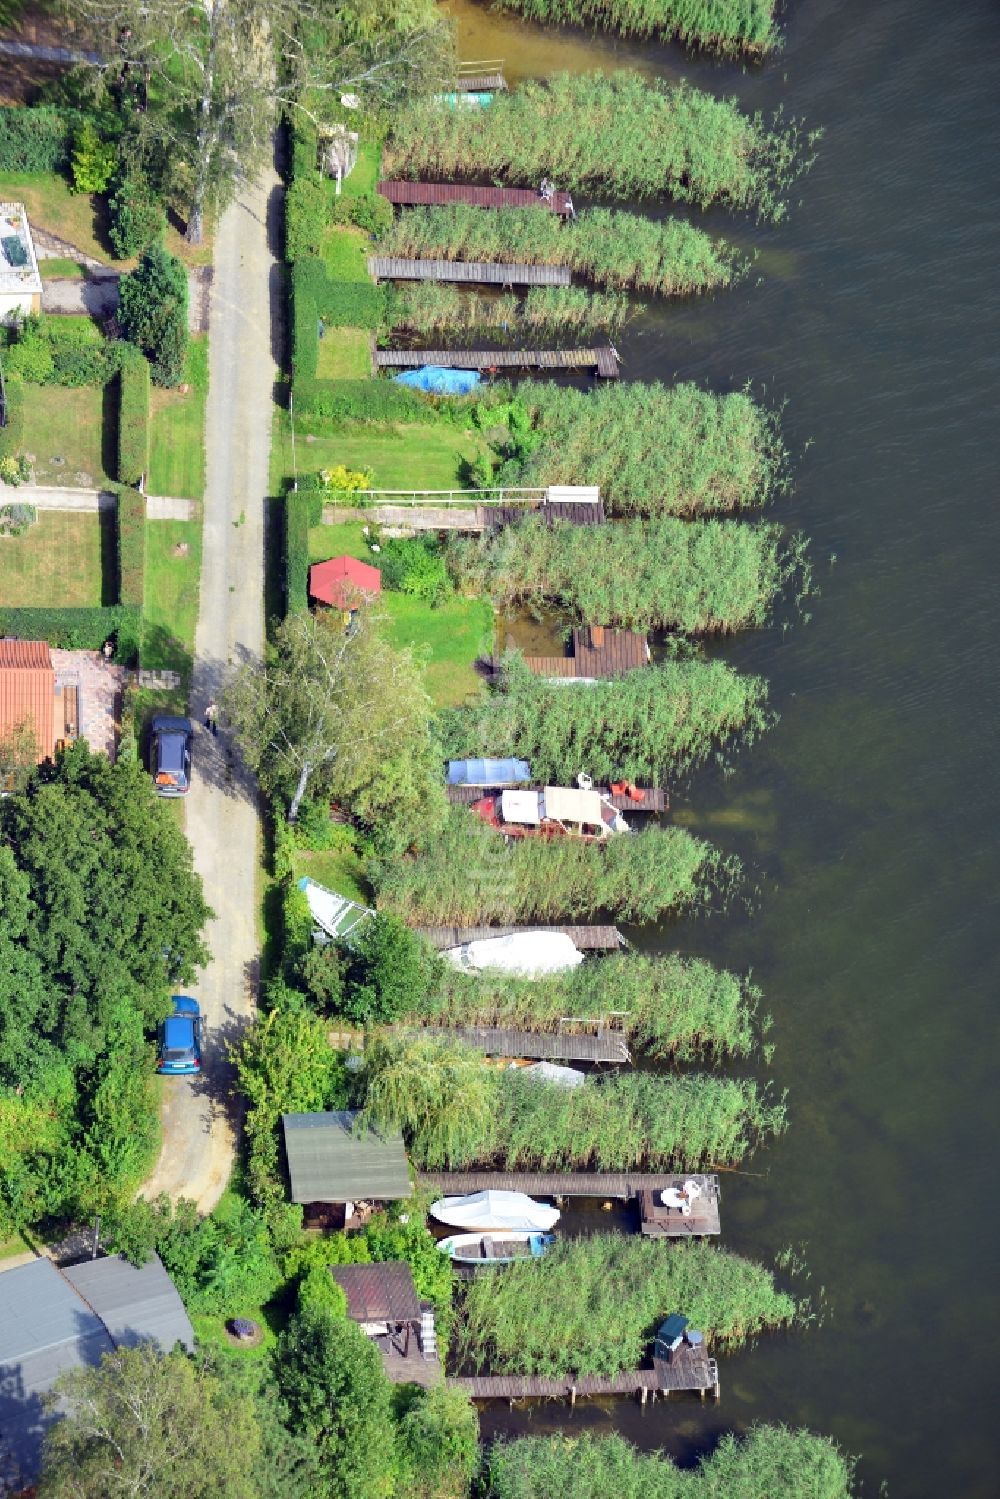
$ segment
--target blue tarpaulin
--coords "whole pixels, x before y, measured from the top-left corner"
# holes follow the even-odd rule
[[[513,759],[489,759],[455,760],[448,762],[447,781],[449,785],[463,785],[485,787],[500,787],[522,783],[529,783],[531,779],[530,768],[527,761]]]
[[[425,366],[393,377],[396,382],[430,393],[457,395],[466,395],[476,390],[482,381],[479,372],[467,370],[459,370],[430,366]]]

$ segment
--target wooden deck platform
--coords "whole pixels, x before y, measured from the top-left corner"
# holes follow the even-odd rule
[[[721,1232],[720,1209],[721,1192],[717,1175],[690,1173],[685,1176],[677,1175],[668,1185],[679,1188],[685,1180],[696,1180],[702,1189],[702,1195],[693,1202],[690,1214],[685,1216],[678,1208],[667,1209],[659,1198],[663,1188],[653,1190],[646,1188],[639,1193],[641,1232],[644,1236],[678,1238],[718,1236]]]
[[[549,926],[544,924],[522,925],[513,926],[422,926],[417,928],[438,950],[462,946],[468,943],[531,931],[554,931],[569,935],[580,951],[616,951],[628,945],[619,929],[612,925],[571,925]]]
[[[488,71],[460,73],[455,82],[455,91],[459,93],[472,92],[493,92],[506,90],[507,86],[503,71],[496,70]]]
[[[685,1348],[670,1364],[656,1359],[652,1368],[626,1371],[613,1375],[583,1375],[554,1378],[512,1375],[466,1377],[449,1379],[449,1385],[462,1390],[472,1399],[568,1399],[572,1405],[578,1398],[623,1395],[636,1395],[645,1403],[647,1397],[689,1391],[719,1397],[720,1387],[717,1363],[703,1347],[696,1349]]]
[[[416,368],[428,366],[493,372],[510,369],[527,369],[543,371],[557,371],[593,368],[600,378],[617,378],[619,374],[619,356],[612,345],[579,349],[509,350],[374,350],[375,369]]]
[[[521,208],[538,207],[566,217],[573,215],[573,202],[569,192],[557,191],[544,198],[539,191],[515,188],[391,180],[385,179],[378,182],[377,192],[394,206],[439,206],[456,203],[486,208]]]
[[[556,1173],[521,1171],[511,1172],[482,1171],[454,1171],[450,1172],[420,1172],[419,1185],[450,1195],[466,1195],[485,1190],[514,1190],[541,1197],[587,1197],[626,1200],[639,1197],[643,1191],[658,1192],[667,1187],[679,1185],[686,1177],[674,1173],[626,1172],[586,1172]]]
[[[571,272],[566,266],[475,262],[372,256],[367,261],[368,272],[376,281],[385,279],[444,281],[505,286],[566,286],[571,284]]]
[[[648,665],[651,659],[647,636],[634,631],[603,628],[601,645],[594,644],[598,637],[593,626],[573,629],[571,651],[568,655],[540,657],[525,656],[524,661],[528,669],[537,675],[551,679],[591,681],[616,677]],[[503,669],[499,657],[493,657],[493,671],[496,675]]]
[[[392,1028],[410,1035],[431,1036],[454,1039],[494,1057],[513,1059],[523,1058],[563,1062],[583,1061],[594,1063],[626,1064],[631,1060],[622,1032],[607,1029],[583,1033],[561,1031],[535,1032],[497,1027],[476,1026],[472,1027],[433,1026],[421,1027],[403,1024]]]
[[[612,794],[608,787],[596,786],[592,788],[602,795],[607,795],[612,805],[618,810],[624,813],[642,814],[661,814],[669,810],[669,797],[665,790],[657,788],[641,788],[645,793],[642,801],[635,801],[626,794]],[[471,805],[489,792],[487,788],[480,787],[448,785],[446,791],[449,801],[457,805]]]

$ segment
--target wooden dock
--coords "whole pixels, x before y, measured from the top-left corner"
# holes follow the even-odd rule
[[[695,1180],[701,1188],[701,1195],[692,1202],[690,1214],[684,1215],[679,1208],[666,1208],[661,1201],[662,1187],[655,1190],[644,1187],[639,1194],[641,1233],[648,1237],[688,1238],[718,1236],[721,1232],[720,1205],[721,1194],[718,1176],[694,1173],[676,1176],[667,1185],[680,1188],[685,1180]]]
[[[456,93],[483,92],[496,92],[506,90],[507,86],[504,74],[501,69],[494,68],[490,70],[460,73],[455,82],[454,88]]]
[[[579,951],[616,951],[629,945],[620,930],[615,925],[567,925],[553,926],[540,923],[536,925],[498,926],[421,926],[416,928],[439,950],[463,946],[471,942],[487,940],[530,931],[551,931],[569,935]]]
[[[572,649],[566,656],[525,656],[524,661],[527,668],[535,674],[549,679],[591,681],[621,676],[649,664],[651,655],[646,635],[633,631],[587,626],[572,630]],[[499,657],[494,657],[492,663],[493,675],[501,674],[503,667]]]
[[[574,213],[572,198],[568,192],[556,191],[546,198],[538,191],[516,188],[392,180],[380,180],[377,187],[378,193],[394,206],[441,206],[457,203],[486,208],[542,208],[566,218]]]
[[[527,369],[543,371],[564,371],[584,368],[594,369],[600,378],[617,378],[619,374],[619,356],[612,345],[575,349],[491,350],[374,350],[374,369],[418,368],[429,366],[492,372],[511,369]]]
[[[679,1174],[634,1171],[622,1172],[543,1172],[452,1171],[448,1172],[420,1172],[419,1185],[447,1195],[466,1195],[485,1190],[517,1190],[532,1196],[561,1198],[574,1197],[627,1200],[640,1197],[644,1191],[658,1192],[681,1183],[688,1177]],[[689,1172],[699,1181],[718,1182],[714,1176],[703,1177]]]
[[[497,1027],[416,1026],[403,1024],[392,1027],[395,1031],[423,1037],[437,1037],[458,1041],[494,1057],[509,1059],[535,1059],[559,1062],[583,1061],[593,1063],[625,1064],[631,1060],[622,1032],[603,1027],[591,1032],[576,1033],[565,1031],[533,1032]]]
[[[475,503],[476,491],[468,491],[470,505],[406,505],[376,504],[365,508],[365,517],[376,521],[388,534],[408,534],[427,531],[456,531],[478,533],[497,530],[521,522],[528,514],[539,516],[550,525],[554,519],[577,525],[599,525],[605,522],[603,502],[575,502],[552,504],[543,501],[513,505],[488,505]],[[325,505],[322,517],[324,525],[358,520],[358,509]]]
[[[582,1375],[551,1378],[533,1375],[480,1376],[448,1379],[449,1386],[460,1389],[472,1399],[505,1399],[512,1403],[519,1399],[567,1399],[574,1405],[577,1398],[630,1395],[637,1396],[644,1403],[648,1397],[665,1396],[674,1392],[694,1392],[719,1398],[720,1386],[717,1364],[702,1344],[700,1348],[683,1348],[669,1364],[664,1360],[654,1360],[652,1368],[627,1371],[612,1375]]]
[[[376,280],[414,280],[443,281],[504,286],[569,286],[572,280],[569,267],[554,265],[512,264],[409,258],[389,256],[371,256],[367,262],[368,273]]]
[[[657,788],[641,788],[644,793],[642,801],[635,801],[626,794],[613,794],[608,787],[594,786],[595,790],[602,796],[606,795],[616,810],[626,813],[662,814],[669,809],[669,797],[665,790]],[[446,791],[449,801],[457,805],[471,805],[485,795],[490,794],[490,788],[460,785],[447,785]],[[525,789],[542,789],[538,788],[520,788]]]

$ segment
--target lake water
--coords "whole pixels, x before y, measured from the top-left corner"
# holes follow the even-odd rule
[[[722,390],[751,382],[768,400],[788,401],[783,428],[795,456],[795,491],[773,513],[811,536],[820,592],[809,623],[740,638],[725,654],[770,679],[780,724],[736,761],[733,775],[699,774],[677,797],[678,817],[744,859],[759,890],[754,909],[656,933],[656,939],[755,973],[774,1019],[773,1082],[789,1093],[790,1131],[724,1181],[724,1243],[767,1260],[786,1244],[804,1244],[813,1289],[826,1288],[824,1324],[723,1359],[721,1405],[589,1406],[486,1413],[486,1432],[593,1426],[692,1459],[724,1430],[777,1419],[830,1433],[861,1459],[866,1494],[987,1499],[999,1493],[995,1405],[998,1358],[997,1017],[1000,1004],[1000,773],[994,728],[1000,544],[995,401],[1000,360],[999,12],[991,0],[942,5],[934,0],[790,0],[784,52],[759,71],[687,58],[679,51],[543,30],[456,0],[463,58],[505,57],[509,75],[632,64],[666,78],[685,77],[768,112],[779,106],[826,131],[816,166],[798,187],[788,223],[771,229],[713,212],[706,224],[759,251],[758,272],[732,294],[661,307],[621,341],[627,377],[691,378]]]

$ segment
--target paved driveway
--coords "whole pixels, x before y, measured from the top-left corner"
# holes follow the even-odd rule
[[[201,723],[207,703],[218,697],[227,666],[247,653],[259,656],[263,645],[263,512],[267,492],[273,382],[277,372],[272,358],[271,319],[281,284],[269,243],[277,242],[278,179],[272,174],[227,211],[217,233],[210,338],[210,385],[207,409],[207,472],[201,588],[191,713]],[[233,1163],[236,1128],[224,1042],[238,1037],[254,1010],[258,976],[258,896],[259,822],[255,788],[245,775],[225,732],[215,739],[201,726],[196,739],[192,787],[185,801],[185,826],[214,916],[207,933],[212,961],[192,988],[206,1016],[205,1070],[201,1078],[162,1080],[163,1149],[143,1194],[192,1198],[203,1212],[210,1211],[223,1191]]]

